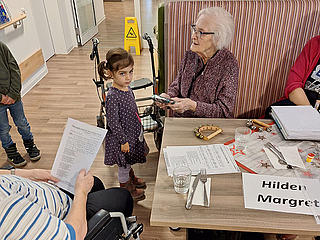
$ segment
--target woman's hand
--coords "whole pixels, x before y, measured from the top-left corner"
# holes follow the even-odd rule
[[[89,172],[87,174],[85,169],[82,169],[77,177],[77,178],[75,186],[75,196],[79,194],[84,194],[85,196],[91,191],[94,181],[93,175]]]
[[[157,102],[154,103],[159,107],[163,109],[166,108],[166,107],[171,105],[172,104],[168,104]],[[170,96],[168,94],[164,93],[160,94],[161,97],[164,97],[170,99]]]
[[[168,106],[172,109],[172,110],[178,112],[178,113],[182,113],[186,111],[190,110],[194,112],[196,109],[197,103],[194,101],[188,98],[171,98],[176,102],[173,104]]]
[[[57,183],[59,180],[51,175],[51,171],[50,170],[40,169],[16,169],[16,175],[19,176],[35,181],[42,181],[46,182],[51,181],[55,183]]]
[[[127,141],[125,144],[121,145],[121,151],[125,153],[129,152],[130,151],[129,144]]]

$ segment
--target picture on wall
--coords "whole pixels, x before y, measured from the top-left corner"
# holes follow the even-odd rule
[[[5,23],[10,22],[10,14],[8,8],[6,6],[5,2],[2,0],[0,0],[0,25]]]

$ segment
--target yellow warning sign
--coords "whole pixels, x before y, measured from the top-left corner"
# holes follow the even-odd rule
[[[137,38],[137,36],[134,31],[132,27],[130,27],[129,31],[126,37],[127,38]]]
[[[126,17],[125,20],[125,34],[124,45],[124,49],[130,52],[130,47],[135,47],[136,55],[140,55],[141,44],[139,32],[136,18],[134,17]]]

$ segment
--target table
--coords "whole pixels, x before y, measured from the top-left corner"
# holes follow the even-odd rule
[[[177,194],[174,190],[172,178],[167,175],[166,167],[162,149],[161,149],[157,172],[150,222],[151,226],[164,226],[207,229],[271,233],[283,233],[305,235],[320,235],[320,225],[317,225],[313,216],[248,209],[244,208],[244,202],[242,186],[242,178],[240,173],[233,174],[211,175],[212,180],[210,202],[210,208],[206,208],[201,206],[193,206],[191,210],[185,210],[186,198],[186,194]],[[234,128],[245,125],[246,120],[242,119],[175,118],[166,118],[162,143],[162,148],[167,146],[196,145],[223,143],[233,139],[234,135]],[[200,125],[206,125],[211,124],[222,128],[223,132],[209,141],[204,141],[195,137],[193,130]]]

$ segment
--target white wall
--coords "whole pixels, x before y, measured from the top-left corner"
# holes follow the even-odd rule
[[[69,53],[73,48],[77,46],[77,43],[75,30],[74,21],[72,8],[71,1],[62,0],[58,0],[58,3],[62,25],[63,34],[65,38],[66,52]]]
[[[56,54],[66,54],[70,52],[73,48],[77,46],[76,36],[74,27],[73,16],[71,5],[70,1],[60,0],[45,0],[44,2],[46,10],[52,38],[55,51]]]
[[[35,21],[35,26],[37,30],[40,45],[41,47],[45,62],[46,61],[55,54],[55,52],[52,39],[48,21],[46,11],[44,4],[44,0],[31,0],[30,2],[33,13],[33,17]]]
[[[11,12],[12,18],[19,16],[21,12],[22,7],[26,12],[27,17],[23,20],[23,24],[15,28],[12,25],[0,31],[0,40],[4,42],[10,49],[15,58],[19,64],[28,58],[41,48],[39,41],[37,30],[34,23],[35,22],[29,0],[11,0],[6,2],[7,6]],[[23,82],[22,91],[21,90],[22,96],[27,93],[30,89],[46,75],[48,71],[46,64],[44,63],[35,73]]]
[[[37,28],[36,20],[33,16],[31,0],[6,0],[6,3],[13,18],[19,16],[22,8],[26,11],[27,18],[23,20],[23,24],[15,29],[12,25],[0,31],[0,41],[3,41],[10,49],[19,64],[28,58],[41,48],[40,40]],[[68,54],[73,48],[77,46],[76,34],[75,34],[73,14],[71,3],[71,0],[44,0],[45,8],[55,52],[57,54]],[[22,95],[26,94],[29,90],[47,74],[48,70],[46,64],[42,65],[35,73],[23,82],[22,91]],[[105,17],[103,0],[94,0],[97,23],[103,21]]]
[[[29,0],[10,0],[6,2],[7,6],[13,18],[19,16],[21,11],[19,10],[22,8],[25,8],[27,17],[23,21],[23,25],[17,27],[16,29],[10,26],[0,31],[0,40],[4,42],[10,49],[19,64],[22,62],[33,54],[41,48],[38,38],[38,34],[34,24],[34,20]]]
[[[102,22],[105,18],[104,5],[103,0],[94,0],[95,13],[96,17],[97,25]]]
[[[19,64],[28,58],[41,48],[41,46],[32,10],[31,0],[7,0],[6,3],[13,18],[19,16],[22,8],[26,10],[27,17],[23,21],[23,25],[19,26],[16,29],[10,26],[0,31],[0,40],[7,44]],[[67,0],[44,0],[45,7],[53,43],[56,54],[68,54],[73,48],[77,46],[76,36],[74,27],[73,16],[71,5],[71,2]],[[48,70],[46,64],[41,67],[26,80],[23,82],[22,95],[26,93],[47,74]]]

